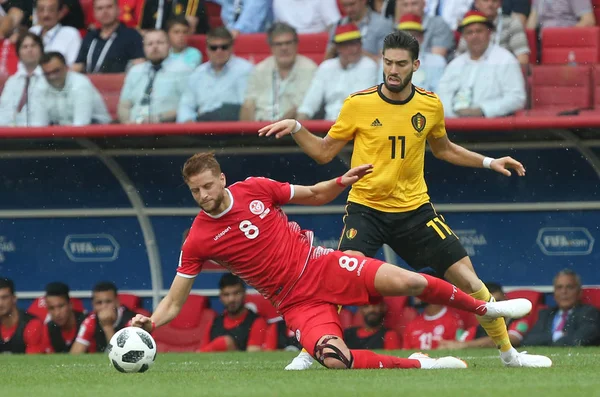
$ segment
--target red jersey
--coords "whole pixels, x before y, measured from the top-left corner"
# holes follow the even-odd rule
[[[194,220],[188,236],[183,245],[177,272],[179,276],[192,278],[199,274],[204,263],[208,261],[216,262],[241,278],[270,300],[277,307],[285,298],[304,271],[311,251],[313,233],[309,231],[301,231],[297,224],[288,223],[287,217],[280,208],[294,197],[294,187],[288,183],[280,183],[267,178],[251,177],[242,182],[235,183],[225,190],[231,201],[229,207],[220,214],[214,216],[201,211]]]
[[[47,326],[43,326],[43,347],[45,353],[55,353],[52,343],[48,328]],[[67,346],[70,347],[70,343],[74,340],[78,332],[78,327],[73,327],[72,329],[66,330],[62,328],[60,330],[61,335]]]
[[[437,348],[440,340],[456,340],[458,332],[463,329],[463,322],[457,314],[444,307],[438,314],[431,316],[422,314],[413,320],[407,325],[403,341],[403,349],[429,350]]]
[[[96,336],[97,322],[98,322],[96,313],[94,312],[85,318],[78,331],[77,336],[75,341],[85,345],[88,353],[94,353],[98,351]],[[115,331],[118,331],[121,327],[118,325],[123,325],[125,315],[126,317],[128,311],[125,306],[120,306],[117,310],[117,318],[114,325]]]
[[[30,354],[43,353],[44,351],[43,336],[43,330],[44,326],[41,320],[37,318],[33,318],[24,327],[22,336],[25,347],[25,353]],[[18,322],[13,326],[9,327],[5,327],[0,323],[0,334],[4,342],[6,343],[10,342],[18,328],[19,324]]]
[[[262,348],[264,344],[268,326],[266,320],[261,317],[257,317],[251,325],[246,345],[249,346],[257,346]],[[210,347],[212,341],[211,336],[211,330],[215,319],[213,318],[206,326],[203,338],[200,347],[197,351],[204,352],[219,351]],[[226,330],[234,329],[242,324],[248,315],[249,311],[247,309],[245,313],[237,318],[233,318],[228,315],[228,313],[224,313],[223,318],[223,325]]]

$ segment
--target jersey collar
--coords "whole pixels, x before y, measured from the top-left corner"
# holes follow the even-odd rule
[[[415,91],[414,84],[413,86],[411,82],[411,92],[407,99],[403,101],[398,101],[390,99],[384,95],[382,91],[382,87],[385,83],[380,83],[377,89],[378,94],[382,100],[383,100],[388,103],[395,105],[403,105],[408,103],[413,97],[415,93]]]
[[[230,205],[224,211],[219,214],[215,215],[212,215],[208,213],[203,210],[204,213],[208,216],[214,219],[216,219],[220,218],[228,213],[232,208],[234,203],[234,199],[229,189],[227,187],[225,190],[228,195],[229,195],[230,201]]]

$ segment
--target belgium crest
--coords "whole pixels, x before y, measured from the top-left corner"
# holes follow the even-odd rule
[[[411,121],[413,127],[416,131],[415,136],[420,137],[422,132],[424,129],[426,125],[426,118],[419,112],[412,116]]]

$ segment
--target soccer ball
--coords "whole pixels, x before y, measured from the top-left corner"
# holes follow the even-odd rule
[[[150,334],[144,330],[138,327],[126,327],[115,333],[111,339],[107,347],[108,356],[111,363],[118,371],[126,373],[141,372],[147,371],[154,362],[157,354],[156,343]]]

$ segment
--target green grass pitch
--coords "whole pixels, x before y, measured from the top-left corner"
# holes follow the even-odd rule
[[[309,371],[298,372],[282,370],[295,354],[284,352],[262,353],[180,354],[159,354],[154,365],[148,372],[140,374],[121,374],[111,367],[105,354],[96,354],[73,357],[65,355],[31,356],[0,355],[0,397],[109,396],[145,397],[208,396],[332,396],[473,397],[543,397],[600,396],[600,348],[536,348],[528,351],[549,355],[555,364],[551,369],[519,369],[502,367],[495,350],[487,349],[430,352],[432,356],[453,354],[468,362],[469,368],[465,370],[361,370],[354,371],[326,370],[316,363]],[[411,352],[398,351],[391,354],[407,357]]]

